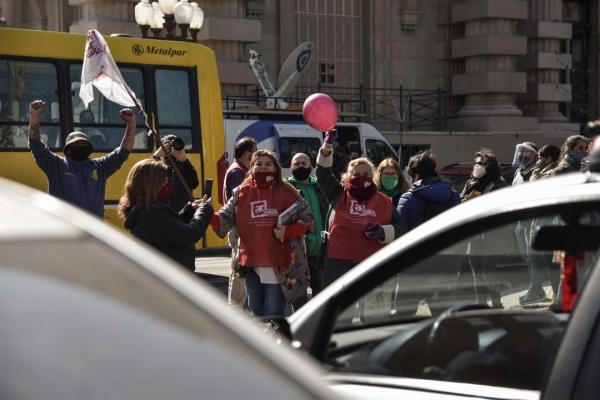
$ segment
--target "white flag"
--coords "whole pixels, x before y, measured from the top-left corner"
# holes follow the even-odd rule
[[[121,105],[128,107],[134,107],[139,106],[139,102],[136,98],[134,93],[125,82],[113,58],[109,48],[102,35],[97,30],[89,30],[87,36],[81,78],[81,83],[79,95],[87,109],[89,103],[94,100],[93,89],[93,85],[109,100]]]

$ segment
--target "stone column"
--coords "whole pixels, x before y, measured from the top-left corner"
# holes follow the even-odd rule
[[[565,75],[563,71],[570,69],[572,64],[572,56],[562,51],[564,42],[572,37],[572,30],[571,23],[562,23],[562,0],[528,0],[528,20],[520,23],[518,31],[528,38],[528,50],[527,55],[518,58],[517,66],[520,70],[527,71],[527,93],[518,96],[519,105],[526,115],[538,117],[541,122],[563,122],[567,121],[566,117],[561,113],[559,107],[560,103],[571,101],[571,85],[566,83],[561,76]]]
[[[452,58],[464,60],[464,72],[452,76],[452,95],[465,96],[465,103],[458,113],[459,118],[449,121],[449,128],[453,130],[482,131],[537,131],[537,118],[522,118],[522,111],[515,105],[517,94],[526,92],[526,73],[516,71],[516,57],[527,53],[527,40],[517,34],[517,22],[527,17],[527,4],[522,0],[466,0],[454,2],[452,9],[452,23],[464,27],[464,38],[452,40]]]

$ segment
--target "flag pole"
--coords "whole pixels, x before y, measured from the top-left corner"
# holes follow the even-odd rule
[[[139,102],[126,86],[124,87],[128,94],[131,98],[134,103],[137,110],[143,117],[146,128],[152,133],[153,140],[157,143],[157,146],[161,148],[167,162],[173,170],[181,183],[190,201],[194,202],[194,197],[192,192],[189,186],[183,176],[177,163],[168,154],[154,127],[154,120],[152,120],[152,124],[149,124],[148,120],[148,116],[141,106]]]

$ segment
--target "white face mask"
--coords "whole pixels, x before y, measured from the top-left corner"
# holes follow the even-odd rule
[[[481,178],[482,177],[486,174],[486,167],[478,164],[475,164],[473,168],[473,171],[472,176],[477,179]]]

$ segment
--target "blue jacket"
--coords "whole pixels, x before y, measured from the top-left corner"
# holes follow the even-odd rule
[[[459,193],[452,189],[451,185],[437,176],[421,179],[413,184],[409,190],[401,196],[397,206],[397,210],[400,216],[404,220],[409,230],[425,222],[428,203],[439,204],[439,205],[449,203],[453,205],[460,203],[460,197]]]
[[[101,217],[104,213],[104,203],[106,182],[109,177],[120,168],[123,162],[127,160],[130,153],[127,149],[118,147],[106,156],[81,162],[77,162],[67,157],[56,155],[40,140],[33,139],[28,142],[37,164],[48,177],[48,193]]]

